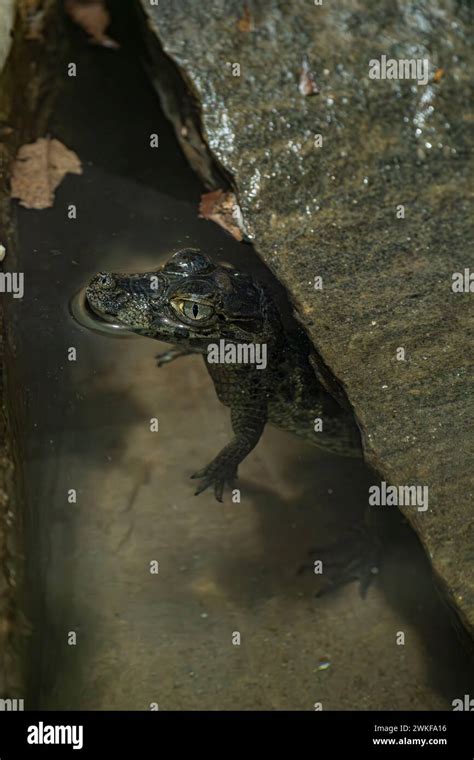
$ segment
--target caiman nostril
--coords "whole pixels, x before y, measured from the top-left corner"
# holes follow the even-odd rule
[[[113,276],[108,273],[99,273],[97,276],[97,280],[101,287],[108,289],[112,289],[115,285],[115,281]]]

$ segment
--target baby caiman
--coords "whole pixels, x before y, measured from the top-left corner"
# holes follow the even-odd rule
[[[173,348],[157,356],[159,367],[181,356],[197,353],[202,355],[220,401],[230,408],[234,437],[209,464],[191,477],[200,480],[196,495],[212,486],[217,500],[222,501],[225,486],[232,488],[240,464],[257,444],[268,422],[331,452],[347,456],[362,456],[360,433],[351,413],[319,380],[310,359],[312,347],[304,332],[285,329],[275,298],[267,285],[249,274],[225,263],[213,263],[209,257],[194,248],[176,252],[165,265],[155,271],[136,274],[103,272],[96,275],[86,289],[87,302],[97,318],[120,325],[135,333],[172,344]],[[344,540],[342,566],[337,570],[338,559],[333,558],[327,563],[335,568],[335,579],[330,577],[329,588],[356,579],[360,581],[360,594],[364,596],[375,571],[379,550],[377,541],[364,526],[357,526],[354,532],[355,543],[351,540]],[[339,553],[339,544],[316,550],[329,556]],[[266,361],[251,361],[259,356]]]
[[[217,499],[221,502],[225,486],[233,486],[240,464],[258,443],[267,422],[332,452],[349,456],[361,456],[360,434],[351,414],[336,401],[317,379],[309,358],[308,343],[285,331],[276,303],[267,285],[229,264],[213,263],[209,257],[195,249],[186,249],[175,253],[165,265],[156,271],[137,274],[99,273],[91,281],[85,293],[89,306],[99,318],[126,326],[129,331],[175,345],[171,350],[157,357],[160,366],[178,357],[194,353],[202,355],[220,401],[230,408],[234,437],[209,464],[191,476],[200,480],[196,495],[212,485]],[[257,352],[250,350],[252,346],[258,347],[266,362],[250,361]],[[230,346],[235,348],[234,355],[242,361],[233,361]]]

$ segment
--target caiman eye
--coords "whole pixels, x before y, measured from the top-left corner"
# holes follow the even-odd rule
[[[196,321],[200,321],[208,319],[214,314],[214,309],[208,305],[189,300],[178,300],[172,302],[174,307],[178,309],[184,316],[190,320]]]
[[[115,281],[113,276],[108,273],[102,272],[97,274],[96,279],[97,283],[104,289],[108,289],[109,290],[113,289],[115,285]]]

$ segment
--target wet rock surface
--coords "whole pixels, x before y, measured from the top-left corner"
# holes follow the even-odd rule
[[[173,121],[185,152],[212,188],[217,186],[219,173],[228,177],[239,200],[246,235],[289,292],[320,356],[345,390],[361,427],[367,459],[389,484],[429,486],[429,509],[402,508],[420,537],[444,590],[469,629],[474,623],[472,560],[472,348],[468,337],[473,321],[473,293],[452,291],[452,276],[473,264],[469,212],[468,132],[473,119],[468,90],[469,24],[467,4],[447,1],[400,3],[382,0],[319,6],[298,0],[289,4],[279,0],[261,4],[219,0],[202,4],[184,0],[178,4],[143,5],[155,40],[150,47],[165,109]],[[428,60],[428,81],[369,78],[369,60],[387,58]],[[161,55],[163,69],[184,81],[181,100],[171,97],[157,66]],[[322,277],[322,289],[314,289],[317,277]]]
[[[0,4],[0,72],[2,70],[8,55],[11,45],[11,36],[13,27],[14,15],[14,0],[3,0]]]
[[[1,710],[15,709],[7,700],[24,699],[23,707],[27,708],[27,656],[31,633],[31,605],[28,598],[28,583],[25,570],[25,558],[31,555],[26,539],[28,516],[24,507],[21,436],[23,400],[16,367],[17,345],[7,313],[13,299],[3,281],[0,303],[0,648],[2,652],[0,667],[0,700],[7,699]],[[17,246],[15,216],[10,199],[10,179],[12,162],[20,145],[42,131],[57,90],[58,77],[53,74],[53,65],[60,61],[61,46],[58,42],[58,32],[61,27],[54,0],[36,0],[16,3],[12,0],[0,0],[0,235],[2,275],[14,271]]]

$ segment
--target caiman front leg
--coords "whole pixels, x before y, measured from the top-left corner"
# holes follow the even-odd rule
[[[221,503],[225,485],[232,487],[233,483],[237,477],[238,466],[254,448],[262,435],[267,419],[266,404],[256,404],[254,399],[254,403],[231,405],[231,419],[233,431],[235,436],[231,442],[223,448],[209,465],[190,477],[202,480],[197,489],[195,495],[199,494],[213,485],[216,499]]]

